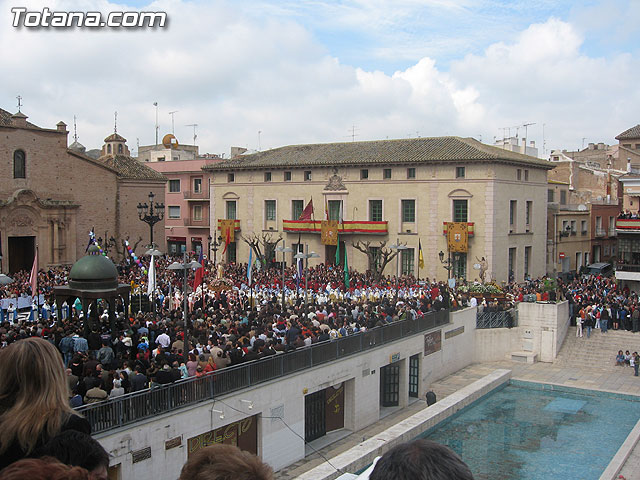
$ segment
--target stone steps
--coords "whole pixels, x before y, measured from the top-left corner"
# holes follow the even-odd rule
[[[562,347],[554,363],[563,366],[581,368],[616,369],[615,358],[619,350],[634,352],[640,350],[640,333],[634,333],[626,331],[616,331],[610,330],[604,334],[599,330],[593,330],[590,338],[586,338],[586,328],[582,338],[576,337],[576,327],[570,327]]]

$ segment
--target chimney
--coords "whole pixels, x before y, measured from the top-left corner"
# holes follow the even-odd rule
[[[17,112],[17,113],[11,116],[12,124],[12,126],[19,127],[24,127],[28,126],[26,121],[28,117],[24,114],[21,112]]]
[[[533,148],[535,148],[535,141],[530,141],[530,146]]]
[[[233,158],[234,158],[246,152],[247,150],[246,148],[240,147],[231,147],[231,153],[230,157]]]
[[[588,145],[588,149],[591,150],[597,149],[596,148],[594,143],[589,143]]]

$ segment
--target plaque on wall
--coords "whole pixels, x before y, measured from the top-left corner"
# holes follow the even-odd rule
[[[424,335],[424,356],[428,356],[441,350],[441,346],[442,340],[441,330],[436,330],[438,331],[431,332]]]

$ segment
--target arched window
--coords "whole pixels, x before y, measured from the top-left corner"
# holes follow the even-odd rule
[[[26,156],[24,150],[16,150],[14,153],[14,178],[26,178]]]
[[[122,154],[123,152],[123,146],[122,144],[118,144],[118,154]]]
[[[111,146],[109,143],[107,146],[107,154],[111,154],[112,152]]]

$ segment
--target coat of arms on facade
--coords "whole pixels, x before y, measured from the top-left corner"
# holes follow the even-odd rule
[[[337,191],[342,190],[348,190],[342,181],[342,177],[337,174],[337,169],[335,166],[333,169],[333,175],[330,177],[328,182],[324,189],[325,190]]]

